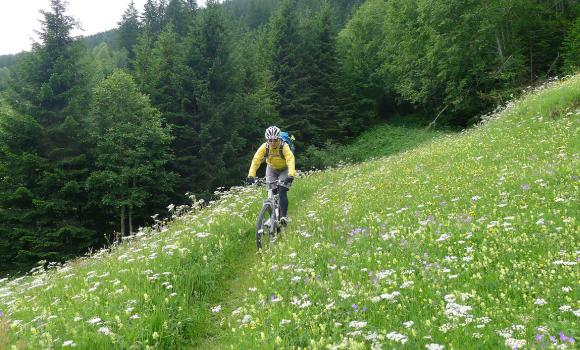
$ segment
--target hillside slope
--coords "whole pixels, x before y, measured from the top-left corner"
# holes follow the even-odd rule
[[[303,348],[410,348],[449,349],[539,346],[555,340],[557,344],[571,346],[579,313],[578,231],[580,75],[520,100],[488,124],[458,135],[446,136],[404,153],[351,166],[313,173],[297,180],[290,194],[292,222],[284,239],[265,254],[255,254],[252,228],[265,191],[259,188],[235,188],[204,208],[174,208],[174,221],[143,230],[129,241],[60,267],[21,278],[0,280],[0,348],[58,348],[71,346],[94,349],[127,348],[223,348],[246,349]]]
[[[573,347],[578,333],[579,301],[579,228],[580,76],[561,83],[556,83],[511,105],[491,122],[458,135],[450,136],[398,155],[315,175],[296,183],[296,191],[315,191],[314,195],[301,201],[295,192],[293,231],[256,265],[241,283],[243,290],[225,304],[226,308],[215,313],[215,320],[225,326],[204,347],[257,349],[298,348],[324,349],[405,348],[422,349],[541,348],[547,346]]]

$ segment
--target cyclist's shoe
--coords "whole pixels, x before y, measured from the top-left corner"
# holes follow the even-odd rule
[[[281,217],[280,220],[280,224],[284,227],[286,227],[288,223],[288,218],[286,217]]]

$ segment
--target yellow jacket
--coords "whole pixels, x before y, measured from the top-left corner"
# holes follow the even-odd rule
[[[287,143],[283,143],[283,151],[284,159],[280,155],[280,147],[282,143],[281,140],[275,147],[271,145],[266,161],[269,166],[277,170],[284,170],[287,166],[289,171],[288,175],[292,177],[296,177],[295,162],[295,158]],[[248,175],[250,177],[255,177],[256,173],[262,162],[262,161],[266,154],[267,143],[263,143],[256,152],[253,158]]]

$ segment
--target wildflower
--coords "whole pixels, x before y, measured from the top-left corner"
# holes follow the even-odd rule
[[[547,304],[546,300],[539,298],[535,300],[534,303],[536,305],[545,305]]]
[[[539,334],[534,337],[536,338],[534,338],[536,342],[541,342],[544,337],[544,335],[540,334]]]
[[[408,337],[402,334],[396,332],[392,332],[388,334],[387,333],[387,338],[394,341],[398,342],[402,344],[406,343],[408,339]]]
[[[526,342],[526,340],[520,339],[508,338],[507,340],[506,338],[505,345],[507,346],[511,349],[517,349],[522,348],[525,346]]]
[[[572,309],[570,305],[564,305],[559,308],[560,311],[565,312],[572,311]]]
[[[352,304],[351,307],[353,308],[354,312],[358,312],[358,308],[359,308],[357,304]]]
[[[412,321],[406,321],[408,322],[404,322],[403,324],[405,328],[409,328],[413,326],[414,324],[414,322]]]
[[[218,305],[213,307],[212,306],[211,311],[213,313],[217,313],[221,311],[221,305]]]
[[[101,318],[97,317],[94,317],[88,321],[87,322],[87,323],[92,324],[99,324],[101,322]]]
[[[444,348],[444,346],[439,344],[434,343],[430,343],[425,346],[427,350],[443,350]]]
[[[367,324],[367,322],[363,321],[352,321],[349,323],[349,327],[358,329],[360,328],[364,328]]]
[[[108,327],[100,327],[98,331],[101,333],[102,333],[106,335],[111,335],[112,333]]]
[[[73,342],[75,341],[70,340],[66,340],[68,341],[64,341],[62,345],[64,347],[75,347],[76,345],[77,344]]]

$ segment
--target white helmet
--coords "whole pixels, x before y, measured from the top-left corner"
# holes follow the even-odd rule
[[[281,137],[281,129],[275,126],[271,126],[267,128],[265,132],[265,138],[268,139],[280,139]]]

